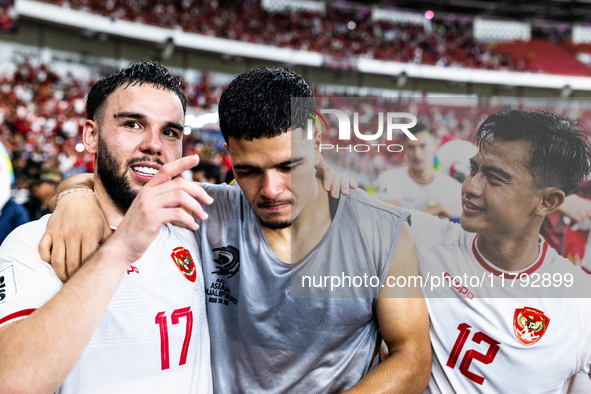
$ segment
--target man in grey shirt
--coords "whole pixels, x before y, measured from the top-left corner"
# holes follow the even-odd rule
[[[307,97],[313,106],[313,94],[303,79],[290,70],[261,68],[242,74],[230,84],[220,100],[220,126],[232,159],[237,185],[208,185],[203,187],[215,200],[214,206],[205,209],[209,216],[196,232],[203,264],[212,351],[212,365],[215,392],[341,392],[348,389],[375,392],[422,392],[428,383],[431,365],[427,311],[419,289],[393,289],[381,286],[390,277],[416,274],[416,253],[403,210],[375,200],[362,191],[353,190],[350,196],[332,199],[315,176],[315,166],[319,160],[320,133],[311,140],[305,139],[306,112],[292,114],[291,97]],[[343,286],[333,293],[329,283],[318,286],[318,278],[364,278],[375,278],[371,285]],[[388,346],[390,357],[378,364],[381,337]]]
[[[338,392],[352,387],[374,391],[399,389],[403,392],[420,391],[429,371],[428,336],[420,331],[428,325],[423,300],[400,298],[379,298],[379,288],[366,287],[354,294],[339,290],[333,299],[328,292],[302,287],[302,278],[338,277],[341,272],[350,277],[375,276],[382,284],[388,275],[402,274],[416,254],[405,223],[406,212],[373,200],[360,190],[334,201],[314,176],[319,154],[320,134],[310,141],[305,138],[306,110],[291,107],[291,97],[307,97],[313,106],[313,93],[301,77],[287,70],[262,68],[243,73],[231,83],[221,97],[219,107],[220,127],[232,159],[234,174],[239,186],[205,187],[217,203],[206,209],[210,219],[201,222],[197,233],[202,255],[213,353],[214,385],[216,391],[230,392],[235,390],[277,392]],[[393,355],[366,374],[376,363],[379,344],[378,326]]]

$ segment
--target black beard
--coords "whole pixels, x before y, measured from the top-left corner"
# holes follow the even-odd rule
[[[126,169],[124,169],[123,174],[116,174],[120,164],[115,157],[111,155],[103,140],[99,136],[98,143],[97,162],[96,162],[98,178],[101,180],[102,184],[110,198],[117,207],[126,212],[139,192],[133,189],[129,181],[126,177]]]
[[[277,222],[265,222],[259,219],[261,223],[262,224],[261,225],[269,229],[274,230],[278,230],[287,228],[291,226],[292,222],[291,221]]]

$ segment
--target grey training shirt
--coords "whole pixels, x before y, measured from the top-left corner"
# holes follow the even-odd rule
[[[211,343],[214,389],[215,393],[258,392],[280,393],[291,392],[340,392],[354,386],[377,362],[380,339],[375,314],[375,305],[379,288],[387,276],[400,232],[407,214],[404,210],[381,202],[358,190],[352,190],[351,196],[341,196],[330,228],[319,244],[300,263],[289,265],[275,257],[265,238],[259,221],[237,185],[205,185],[206,190],[216,201],[206,209],[209,219],[201,223],[197,235],[203,265]],[[339,277],[345,286],[336,288],[324,287],[324,277]],[[365,274],[367,283],[373,276],[372,286],[354,287]],[[347,287],[347,276],[354,282]]]

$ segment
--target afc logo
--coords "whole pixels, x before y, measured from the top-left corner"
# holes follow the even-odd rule
[[[218,252],[216,257],[213,259],[216,264],[217,271],[212,271],[212,274],[216,274],[229,277],[228,278],[232,277],[238,273],[240,266],[240,254],[238,249],[233,246],[229,245],[225,247],[215,248],[211,251]]]

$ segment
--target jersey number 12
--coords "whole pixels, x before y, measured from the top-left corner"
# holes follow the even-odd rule
[[[494,359],[500,347],[500,343],[482,332],[476,332],[472,338],[472,341],[479,344],[483,341],[490,345],[486,354],[480,353],[472,349],[465,352],[459,367],[461,373],[476,383],[482,385],[485,379],[485,378],[474,373],[469,370],[471,364],[473,359],[481,362],[485,364],[490,364]],[[467,339],[470,334],[470,325],[463,323],[458,326],[460,333],[457,338],[453,347],[446,365],[447,366],[454,369],[461,352]]]

